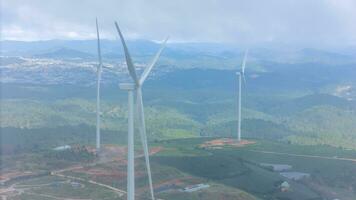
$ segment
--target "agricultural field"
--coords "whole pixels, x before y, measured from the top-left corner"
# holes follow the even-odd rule
[[[226,185],[232,187],[241,189],[263,199],[281,199],[285,198],[290,199],[354,199],[356,188],[356,177],[353,176],[356,174],[356,152],[325,146],[303,146],[267,141],[258,140],[254,143],[243,146],[228,145],[204,147],[205,155],[196,155],[188,153],[184,155],[175,153],[169,155],[161,153],[154,155],[153,160],[165,165],[173,166],[187,173]],[[302,172],[309,176],[296,180],[291,180],[281,175],[281,173],[270,168],[262,166],[261,163],[282,164],[291,166],[290,172]],[[185,139],[187,140],[165,141],[164,144],[170,148],[175,147],[179,153],[183,150],[182,144],[187,144],[187,149],[201,151],[200,146],[208,139]],[[292,189],[289,191],[281,192],[279,186],[283,181],[287,181]],[[169,152],[173,152],[171,148]]]
[[[175,199],[179,200],[188,199],[239,199],[243,200],[264,199],[329,199],[336,198],[350,200],[354,199],[356,188],[356,152],[351,150],[344,150],[328,146],[300,146],[286,143],[260,140],[244,140],[242,144],[237,144],[234,139],[208,138],[193,138],[153,141],[150,148],[151,160],[151,166],[156,197],[160,199]],[[91,159],[73,160],[77,154],[82,155],[84,150],[76,151],[65,150],[66,153],[50,153],[42,151],[16,155],[16,165],[11,163],[9,158],[3,157],[8,165],[2,165],[2,177],[3,184],[0,188],[0,194],[8,199],[47,199],[51,198],[64,199],[125,199],[126,189],[126,147],[120,144],[106,144],[100,155],[93,154]],[[148,180],[142,152],[137,142],[135,171],[136,177],[137,199],[149,199]],[[276,171],[270,167],[262,165],[264,162],[273,165],[283,165],[292,166],[289,170]],[[308,175],[301,178],[288,178],[282,173],[302,173]],[[186,188],[194,187],[202,183],[206,188],[190,191]],[[289,188],[285,190],[280,187],[283,182],[288,182]],[[86,152],[93,152],[91,145],[85,146]],[[36,160],[35,164],[29,165],[29,160]],[[52,157],[43,157],[48,154]]]

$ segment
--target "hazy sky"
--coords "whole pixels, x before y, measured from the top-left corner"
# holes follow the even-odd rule
[[[2,28],[1,39],[30,40],[63,39],[82,39],[95,38],[95,17],[98,17],[102,34],[104,38],[112,39],[116,38],[116,33],[112,22],[117,19],[125,35],[129,38],[160,40],[167,35],[171,36],[171,41],[214,42],[230,42],[248,44],[274,43],[311,46],[330,45],[356,45],[356,0],[124,0],[1,0],[1,22]]]

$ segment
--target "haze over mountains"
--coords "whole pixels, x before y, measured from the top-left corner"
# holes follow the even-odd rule
[[[349,47],[333,49],[327,49],[303,48],[284,45],[270,45],[253,46],[251,55],[255,60],[264,61],[299,62],[328,62],[332,61],[337,62],[351,62],[356,60],[355,55],[356,47]],[[35,41],[26,42],[20,41],[5,40],[1,42],[1,49],[2,55],[7,56],[25,55],[29,56],[50,57],[50,53],[61,55],[65,55],[70,52],[73,53],[72,57],[86,58],[90,55],[96,58],[96,40],[57,40]],[[163,55],[172,57],[197,56],[209,56],[225,58],[240,56],[244,50],[238,44],[218,43],[183,43],[169,43],[163,54]],[[159,47],[159,43],[147,40],[130,40],[128,44],[134,56],[145,56],[153,54]],[[114,58],[113,55],[120,57],[123,53],[119,41],[115,40],[102,40],[103,57]],[[70,51],[76,50],[75,53]]]
[[[245,95],[243,132],[247,132],[247,137],[268,138],[307,144],[326,144],[351,148],[356,140],[355,114],[356,84],[356,58],[351,47],[335,51],[305,48],[301,49],[271,47],[250,49],[250,53],[247,61]],[[232,45],[200,43],[169,43],[147,83],[145,100],[152,109],[148,109],[148,114],[155,123],[154,127],[148,127],[157,134],[151,138],[161,137],[172,138],[190,135],[231,136],[235,132],[236,77],[235,72],[239,69],[244,49]],[[75,41],[52,40],[34,42],[2,41],[1,73],[2,91],[2,99],[5,109],[14,119],[2,123],[2,127],[51,127],[56,124],[50,119],[61,119],[57,125],[78,125],[82,123],[93,126],[92,117],[82,105],[93,106],[95,78],[97,63],[95,41],[91,40]],[[125,109],[123,94],[117,89],[117,84],[129,80],[119,41],[103,40],[104,71],[103,76],[103,101],[120,102],[120,109]],[[128,45],[140,72],[159,47],[157,42],[139,40],[129,41]],[[28,103],[36,107],[37,101],[44,102],[42,106],[46,113],[38,112],[39,118],[22,114],[26,108],[14,107],[13,99],[21,100],[25,107]],[[109,130],[123,129],[122,125],[118,126],[113,122],[117,120],[112,114],[118,112],[113,104],[106,112],[110,113],[106,122],[104,113],[104,126]],[[79,110],[64,109],[62,114],[56,113],[57,101],[50,103],[51,100],[65,100],[66,104],[79,106]],[[153,113],[159,112],[166,117],[165,121]],[[181,123],[168,125],[170,120],[177,121]],[[84,119],[80,116],[86,112]],[[75,99],[80,99],[80,105]],[[338,125],[331,122],[337,121]]]
[[[325,82],[343,79],[343,81],[350,79],[353,75],[353,67],[356,62],[356,57],[352,48],[339,49],[334,51],[305,48],[304,49],[281,47],[271,47],[269,48],[259,48],[251,49],[248,62],[249,66],[247,70],[251,72],[248,76],[257,80],[263,80],[267,78],[271,85],[275,80],[275,85],[281,85],[278,83],[287,81],[296,84],[295,79],[309,79],[309,85],[316,84],[321,81]],[[35,65],[31,70],[39,70],[44,68],[49,77],[54,73],[61,69],[86,72],[87,70],[92,71],[96,69],[96,41],[92,40],[69,41],[65,40],[50,40],[48,41],[22,42],[23,41],[1,41],[1,47],[2,57],[1,61],[3,76],[1,81],[6,82],[10,81],[16,82],[17,78],[11,77],[14,74],[7,76],[7,71],[20,67],[27,66],[26,71],[31,72],[29,67]],[[238,69],[241,61],[244,49],[239,48],[234,45],[207,43],[170,43],[163,53],[162,58],[159,62],[161,66],[154,70],[157,72],[165,72],[180,69],[194,68],[203,69],[234,70]],[[122,49],[118,41],[102,40],[104,62],[108,70],[112,68],[112,72],[125,73]],[[129,41],[128,45],[139,67],[143,68],[149,59],[159,47],[159,43],[143,40]],[[305,87],[302,82],[298,87]],[[36,74],[41,76],[41,70]],[[259,78],[261,72],[265,75]],[[40,80],[35,75],[34,80]],[[16,72],[21,73],[21,70],[16,70]],[[7,66],[13,64],[12,68]],[[273,81],[271,75],[275,76]],[[315,76],[320,76],[320,78],[315,78]]]

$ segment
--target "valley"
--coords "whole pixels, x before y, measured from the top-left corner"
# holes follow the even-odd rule
[[[220,46],[224,53],[211,50],[207,52],[172,44],[162,56],[162,60],[154,70],[143,90],[148,139],[154,188],[157,199],[183,200],[188,199],[295,200],[354,199],[356,195],[356,131],[355,70],[353,57],[310,50],[293,51],[288,62],[275,54],[266,61],[265,50],[251,51],[251,62],[246,72],[246,83],[242,100],[242,143],[236,145],[237,125],[236,69],[233,64],[241,61],[241,50]],[[95,113],[96,109],[95,86],[96,59],[93,52],[83,51],[88,48],[85,41],[74,49],[68,44],[60,44],[67,47],[54,50],[58,44],[49,42],[52,51],[34,48],[31,53],[23,45],[21,53],[3,45],[9,50],[1,57],[0,140],[0,197],[7,200],[28,200],[51,199],[66,200],[111,199],[126,199],[127,153],[127,94],[118,88],[118,83],[129,80],[125,63],[121,58],[122,51],[115,54],[117,46],[106,40],[101,100],[101,127],[103,150],[99,155],[95,150]],[[150,199],[146,169],[138,133],[135,129],[135,163],[137,199]],[[147,58],[158,48],[155,43],[138,41],[130,44],[141,51],[134,55],[139,73],[144,69]]]

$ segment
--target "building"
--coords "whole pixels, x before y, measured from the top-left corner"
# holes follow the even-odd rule
[[[286,181],[285,181],[281,183],[280,188],[281,192],[285,192],[290,190],[290,184]]]
[[[204,189],[210,187],[208,184],[195,184],[197,185],[193,185],[185,187],[182,191],[185,192],[193,192],[198,191],[202,189]]]
[[[69,145],[65,145],[63,146],[59,146],[52,149],[56,151],[61,151],[71,149],[71,146]]]

